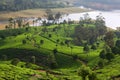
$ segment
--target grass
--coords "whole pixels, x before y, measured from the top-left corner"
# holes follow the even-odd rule
[[[120,61],[119,61],[120,60],[120,56],[119,55],[116,55],[115,59],[112,60],[108,65],[105,65],[105,67],[101,69],[97,70],[98,73],[100,73],[99,75],[98,75],[99,77],[103,78],[102,80],[107,80],[109,78],[114,76],[117,76],[120,75],[119,71],[120,71],[120,66],[119,65],[120,65]],[[120,80],[118,79],[118,80]],[[101,72],[101,73],[100,72]]]
[[[9,64],[5,64],[4,62],[4,64],[0,63],[0,79],[3,80],[9,80],[16,79],[16,80],[20,79],[18,80],[22,79],[23,80],[28,80],[31,76],[32,78],[33,73],[34,75],[35,73],[41,75],[42,76],[44,75],[39,72],[35,71],[31,69],[23,68],[17,67]]]
[[[74,39],[70,36],[74,33],[74,29],[76,25],[77,26],[76,24],[71,24],[73,25],[60,25],[59,24],[59,29],[55,32],[53,32],[53,28],[56,28],[58,25],[44,26],[38,27],[30,28],[30,31],[16,36],[10,36],[4,39],[1,39],[0,42],[0,55],[8,55],[9,59],[7,60],[10,60],[17,57],[21,59],[21,61],[25,61],[29,60],[31,56],[36,56],[36,61],[39,62],[38,65],[43,66],[39,68],[43,68],[45,64],[47,59],[47,57],[48,55],[53,53],[53,49],[57,48],[58,52],[55,56],[56,60],[58,64],[58,68],[50,71],[55,72],[55,74],[50,74],[50,77],[54,78],[53,80],[63,79],[68,78],[72,80],[81,80],[81,76],[80,78],[77,74],[78,67],[79,69],[83,63],[79,60],[74,60],[72,56],[73,55],[78,55],[81,59],[86,60],[88,61],[87,65],[92,69],[93,68],[97,65],[99,60],[100,60],[99,55],[100,52],[103,48],[104,44],[105,43],[101,41],[99,47],[97,47],[97,50],[94,50],[90,49],[90,51],[86,53],[83,51],[83,47],[81,46],[77,46],[72,43],[69,45],[73,47],[71,54],[71,48],[66,45],[67,44],[61,45],[60,42],[65,42],[66,38],[68,40],[72,40]],[[107,78],[113,75],[114,76],[119,75],[120,73],[118,72],[120,67],[119,68],[119,63],[120,57],[118,56],[116,56],[116,58],[110,62],[110,64],[106,66],[102,69],[96,70],[97,74],[98,73],[98,77],[103,80],[107,80]],[[48,33],[43,33],[42,30],[45,26],[48,29]],[[70,31],[70,32],[69,36],[66,36],[65,33],[64,29],[66,29],[66,32]],[[0,62],[3,66],[2,67],[9,63],[10,62]],[[30,80],[37,79],[35,76],[31,76],[30,79]],[[37,47],[33,45],[35,44],[34,40],[36,40],[36,44],[40,46],[41,47]],[[44,40],[44,44],[40,44],[40,40]],[[24,44],[23,45],[22,40],[26,40],[26,44]],[[57,38],[58,39],[61,41],[58,43],[56,43]],[[18,67],[17,69],[20,70],[21,70],[20,66],[16,66]],[[30,40],[26,39],[26,37],[29,36]],[[51,33],[52,37],[47,36]],[[45,76],[45,72],[44,71],[42,76]],[[27,73],[26,68],[24,68],[22,69],[26,71]],[[12,66],[10,65],[12,64],[8,65],[8,68]],[[56,73],[60,73],[60,75],[56,75]],[[21,62],[19,65],[23,64],[25,64]],[[27,69],[28,71],[33,69]],[[37,72],[36,74],[42,74]],[[36,67],[35,65],[32,67]],[[99,74],[99,71],[100,72],[102,73]],[[25,73],[20,73],[22,74],[24,74]],[[56,34],[57,32],[58,36]],[[16,72],[17,71],[16,69],[15,67]],[[58,46],[55,45],[57,44]],[[90,45],[89,47],[91,47]],[[10,73],[12,73],[11,71]],[[17,72],[19,73],[21,72]],[[33,71],[34,73],[34,70]]]

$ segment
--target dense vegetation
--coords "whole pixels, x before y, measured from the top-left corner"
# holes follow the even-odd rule
[[[119,3],[120,5],[120,1],[118,0],[110,1],[112,0],[105,0],[107,1],[103,0],[70,0],[72,1],[64,0],[60,0],[62,1],[56,0],[0,0],[0,11],[15,11],[28,9],[39,8],[56,8],[69,6],[73,5],[76,6],[81,6],[81,5],[95,9],[107,10],[114,9],[118,9],[120,8]]]
[[[0,0],[0,11],[15,11],[28,9],[37,8],[55,8],[58,7],[56,8],[61,7],[65,7],[66,5],[66,3],[60,1],[52,0]]]
[[[34,24],[32,28],[28,24],[21,24],[21,19],[18,19],[17,23],[13,21],[15,20],[11,18],[9,20],[9,25],[6,26],[6,30],[1,30],[0,33],[0,79],[4,80],[8,79],[10,80],[14,79],[31,80],[47,80],[45,79],[52,80],[102,80],[119,79],[120,74],[119,69],[120,71],[119,65],[120,61],[120,30],[113,30],[109,31],[105,25],[105,23],[104,18],[100,15],[97,16],[95,20],[92,20],[89,16],[89,14],[85,14],[83,18],[81,18],[79,22],[75,22],[70,20],[58,24],[55,22],[59,21],[60,15],[61,17],[60,13],[54,14],[48,9],[47,15],[48,22],[43,21],[43,22],[42,26],[38,27],[37,28]],[[15,24],[19,24],[18,27],[15,27]],[[37,23],[33,19],[33,24]],[[53,22],[49,22],[49,20],[52,21]]]

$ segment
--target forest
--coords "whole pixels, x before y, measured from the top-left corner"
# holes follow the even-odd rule
[[[0,11],[15,11],[28,9],[39,8],[55,8],[58,7],[56,8],[61,7],[65,7],[66,5],[66,3],[61,1],[53,0],[0,0]]]

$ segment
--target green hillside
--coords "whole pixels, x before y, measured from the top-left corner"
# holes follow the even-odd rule
[[[119,71],[119,59],[120,61],[119,53],[120,47],[119,42],[120,44],[119,36],[120,32],[118,30],[114,31],[107,31],[107,27],[105,26],[104,21],[100,15],[96,20],[91,20],[90,18],[86,17],[85,19],[81,20],[77,23],[72,21],[61,23],[61,24],[46,23],[42,26],[37,27],[35,26],[31,27],[27,25],[23,27],[17,28],[12,28],[12,25],[10,28],[6,28],[6,30],[1,30],[0,33],[0,76],[1,80],[7,80],[5,79],[14,80],[12,79],[21,80],[19,79],[26,80],[47,80],[45,79],[52,80],[107,80],[111,79],[115,77],[115,78],[119,79],[120,72]]]

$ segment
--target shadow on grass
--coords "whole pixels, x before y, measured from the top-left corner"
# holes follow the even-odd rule
[[[14,58],[18,58],[22,61],[27,62],[31,62],[31,57],[34,56],[35,56],[36,62],[37,65],[44,66],[47,64],[47,60],[48,54],[50,54],[50,52],[53,52],[51,51],[45,51],[48,52],[48,53],[43,53],[44,51],[39,51],[35,50],[25,49],[12,48],[9,48],[5,49],[1,49],[0,52],[0,59],[2,59],[2,56],[5,55],[6,55],[8,60],[10,60]],[[58,68],[64,68],[79,67],[80,65],[80,63],[74,60],[73,59],[71,56],[59,53],[55,55],[57,63],[58,63]]]
[[[1,49],[0,52],[0,59],[2,59],[2,56],[5,55],[7,56],[7,60],[10,60],[14,58],[18,58],[22,61],[27,62],[31,62],[31,57],[34,56],[35,56],[36,60],[36,63],[39,65],[45,65],[46,59],[47,58],[45,54],[41,53],[40,51],[34,50],[24,49],[12,48],[9,48],[5,49]]]

